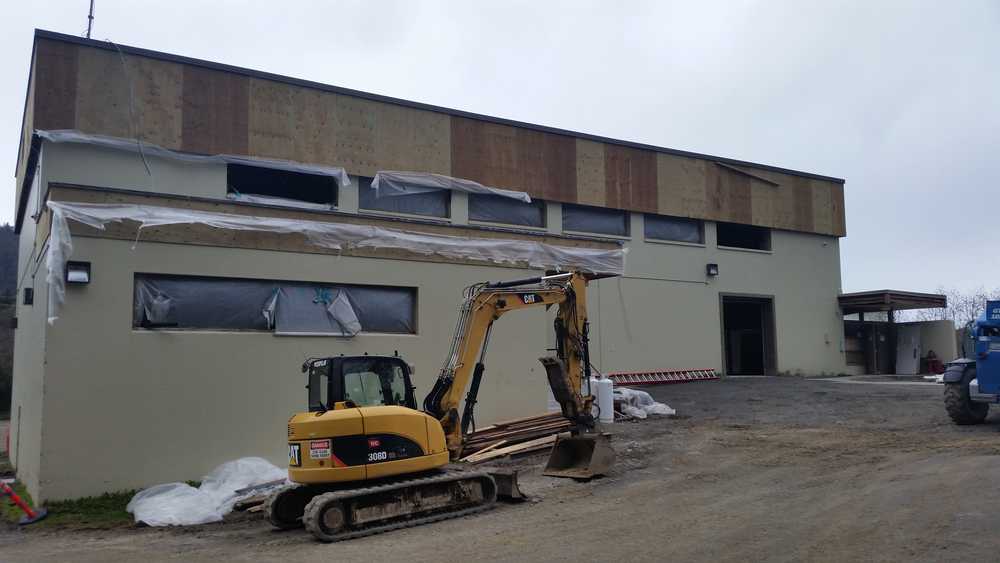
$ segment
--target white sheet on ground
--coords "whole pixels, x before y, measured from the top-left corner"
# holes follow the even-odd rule
[[[650,415],[672,415],[676,414],[676,410],[663,403],[660,403],[654,400],[650,394],[644,391],[631,389],[623,387],[615,387],[613,392],[615,400],[622,403],[622,412],[627,415],[632,416],[636,418],[643,419]]]
[[[175,526],[194,525],[220,521],[232,510],[234,504],[242,498],[235,491],[287,478],[287,470],[281,469],[260,457],[246,457],[224,463],[205,476],[200,486],[196,488],[184,483],[172,483],[157,485],[138,492],[128,504],[126,510],[133,514],[136,522],[142,522],[150,526]],[[259,490],[246,495],[260,494]]]

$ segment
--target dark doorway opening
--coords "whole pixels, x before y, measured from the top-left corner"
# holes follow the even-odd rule
[[[771,298],[759,298],[722,296],[722,305],[724,353],[726,373],[732,375],[772,375],[776,373],[776,355],[774,345],[774,327],[773,304]]]

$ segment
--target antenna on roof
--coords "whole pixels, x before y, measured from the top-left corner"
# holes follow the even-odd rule
[[[95,0],[90,0],[90,4],[88,16],[88,22],[86,34],[86,38],[91,39],[91,33],[94,17],[94,8]]]

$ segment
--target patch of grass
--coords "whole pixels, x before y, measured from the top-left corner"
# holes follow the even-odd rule
[[[45,504],[50,514],[43,520],[31,526],[34,528],[105,529],[132,525],[132,515],[126,512],[125,508],[136,491],[123,491],[114,493],[106,493],[99,496],[63,501],[56,501]],[[9,522],[16,523],[23,516],[23,512],[7,500],[0,509],[0,517]],[[19,496],[34,507],[34,503],[22,484],[16,481],[12,487]]]

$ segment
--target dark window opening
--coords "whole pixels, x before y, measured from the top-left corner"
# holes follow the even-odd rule
[[[402,333],[415,333],[416,288],[407,287],[299,282],[228,278],[147,274],[135,274],[133,328],[158,329],[272,331],[278,334],[318,334],[351,335],[361,332]]]
[[[650,214],[644,214],[644,235],[647,239],[696,243],[703,243],[703,224],[701,220]]]
[[[323,204],[336,207],[338,199],[338,187],[335,177],[239,164],[227,164],[227,178],[228,194],[260,196],[293,200],[317,204]]]
[[[360,177],[358,181],[359,189],[359,209],[371,210],[446,218],[450,216],[450,207],[451,191],[443,189],[413,194],[376,197],[375,190],[371,187],[372,178]]]
[[[717,223],[717,242],[718,246],[722,246],[761,250],[771,250],[771,231],[767,228],[747,225],[728,223]]]
[[[537,200],[527,203],[507,197],[482,194],[469,194],[469,220],[535,227],[545,227],[545,206],[543,201]]]
[[[562,204],[562,212],[563,230],[611,235],[616,236],[629,236],[628,214],[626,211],[596,207],[567,204]]]

